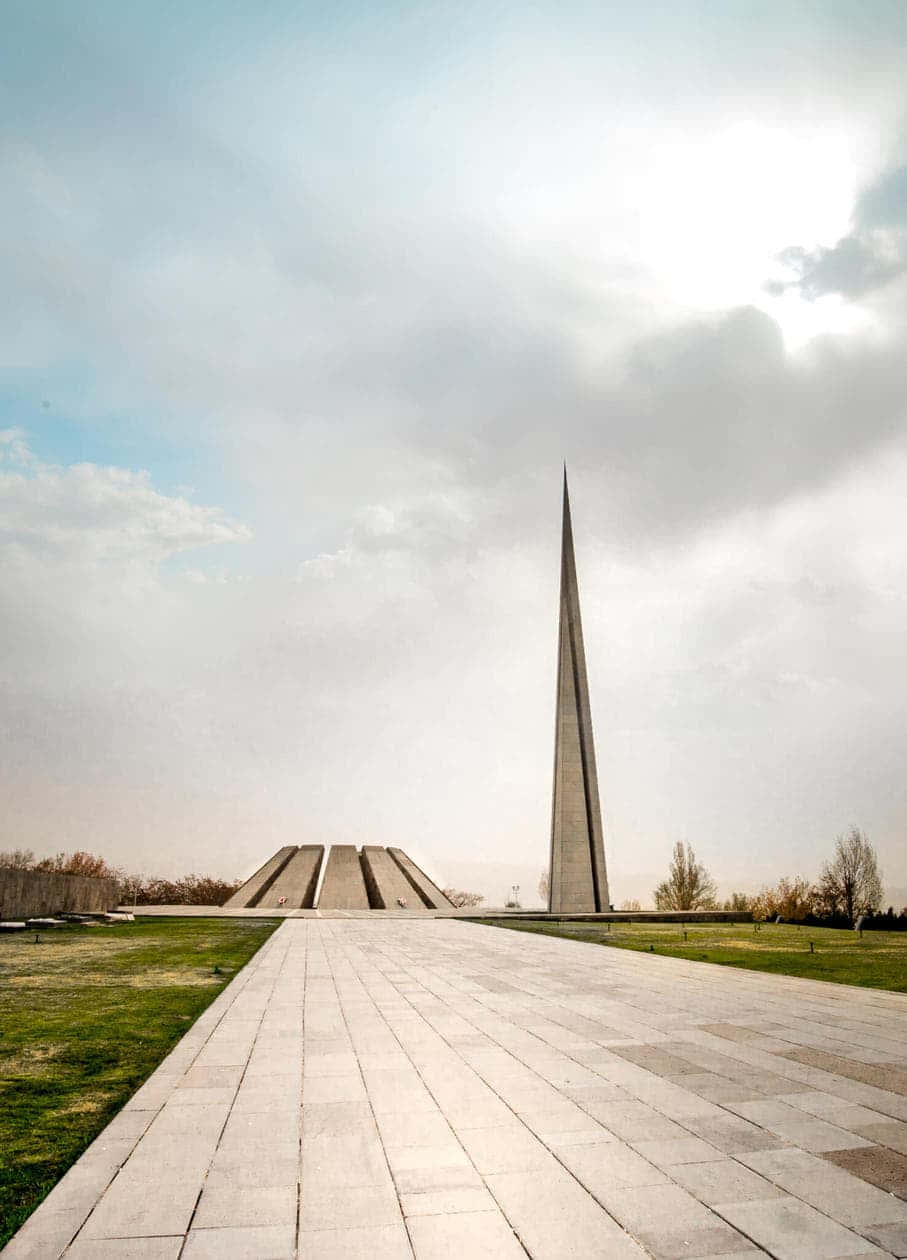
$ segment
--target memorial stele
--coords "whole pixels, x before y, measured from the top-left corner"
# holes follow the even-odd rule
[[[581,619],[566,468],[564,472],[558,661],[549,888],[549,912],[577,913],[608,911],[609,899],[590,704]]]

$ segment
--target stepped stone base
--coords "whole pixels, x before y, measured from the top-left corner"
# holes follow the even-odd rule
[[[282,847],[221,907],[225,911],[256,910],[260,912],[306,910],[357,912],[367,911],[422,912],[435,910],[450,911],[455,908],[437,885],[400,849],[365,845],[360,853],[354,845],[333,845],[325,858],[325,849],[320,844]]]

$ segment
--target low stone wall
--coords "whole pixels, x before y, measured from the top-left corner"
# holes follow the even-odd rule
[[[0,919],[10,920],[52,915],[64,912],[87,913],[117,909],[118,888],[115,880],[66,873],[5,868],[0,868]]]
[[[754,920],[751,912],[709,910],[691,911],[621,911],[578,913],[547,912],[542,910],[534,911],[502,911],[491,908],[484,912],[477,910],[464,917],[485,921],[491,919],[541,921],[563,923],[596,923],[601,922],[624,923],[676,923],[681,924],[712,923],[750,923]]]

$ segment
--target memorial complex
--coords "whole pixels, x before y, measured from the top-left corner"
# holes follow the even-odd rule
[[[567,1260],[750,1260],[864,1260],[907,1256],[907,999],[903,993],[831,984],[459,921],[443,891],[398,847],[305,844],[283,846],[220,908],[190,907],[207,915],[282,914],[285,919],[68,1171],[2,1252],[2,1260]],[[570,509],[565,472],[549,904],[551,914],[609,917],[609,898]]]

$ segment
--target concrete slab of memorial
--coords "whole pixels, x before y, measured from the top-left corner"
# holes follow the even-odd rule
[[[907,1137],[907,1097],[899,1086],[907,1057],[907,996],[729,969],[437,918],[325,917],[299,912],[283,923],[59,1184],[3,1253],[3,1260],[128,1257],[410,1257],[657,1258],[771,1256],[784,1260],[903,1256],[907,1250],[907,1206],[897,1173]],[[891,1073],[865,1081],[861,1063]],[[803,1051],[828,1055],[817,1067]]]

